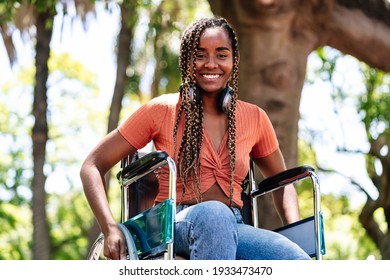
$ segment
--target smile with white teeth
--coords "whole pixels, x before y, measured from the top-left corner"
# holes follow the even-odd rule
[[[211,79],[215,79],[219,77],[221,75],[215,74],[211,75],[213,74],[204,74],[202,75],[204,78]]]

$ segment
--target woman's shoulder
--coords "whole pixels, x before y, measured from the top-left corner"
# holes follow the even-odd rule
[[[178,102],[179,98],[179,94],[177,93],[168,93],[159,96],[152,99],[147,103],[152,104],[158,104],[168,106],[176,105]]]
[[[178,103],[178,94],[164,94],[157,97],[151,99],[145,103],[134,112],[133,111],[132,116],[143,116],[143,118],[156,119],[160,119],[167,115],[170,112],[174,112],[176,107]]]

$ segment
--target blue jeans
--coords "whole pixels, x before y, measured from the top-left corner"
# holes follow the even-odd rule
[[[177,206],[177,212],[175,224],[175,242],[174,246],[177,254],[195,260],[275,260],[311,259],[300,247],[283,236],[279,234],[269,230],[260,229],[243,223],[241,214],[239,208],[230,208],[221,202],[215,201],[207,201],[192,206],[186,205],[181,205]]]

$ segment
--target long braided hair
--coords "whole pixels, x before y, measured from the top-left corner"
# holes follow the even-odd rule
[[[232,100],[230,109],[228,113],[228,139],[227,143],[230,160],[230,205],[232,202],[232,198],[234,182],[235,158],[236,122],[235,114],[238,89],[238,63],[239,59],[238,42],[237,38],[233,29],[227,21],[223,18],[207,18],[196,21],[185,30],[181,41],[179,61],[182,81],[180,92],[182,98],[174,128],[174,142],[175,156],[177,149],[177,130],[182,114],[185,116],[185,128],[178,155],[178,170],[180,178],[183,180],[183,186],[182,200],[188,186],[194,191],[197,201],[201,201],[199,173],[200,169],[200,155],[203,138],[203,121],[204,113],[201,98],[195,102],[193,96],[196,89],[196,57],[198,49],[200,36],[205,29],[218,27],[223,29],[227,34],[231,42],[233,53],[233,67],[231,80],[232,96]],[[189,184],[189,178],[191,183]]]

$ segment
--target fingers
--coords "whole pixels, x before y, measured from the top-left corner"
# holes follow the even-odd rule
[[[126,260],[127,258],[126,248],[126,244],[124,242],[120,242],[119,253],[120,251],[119,258],[121,260]]]
[[[109,235],[105,237],[104,248],[104,253],[105,257],[106,257],[113,260],[125,260],[127,259],[126,246],[122,233],[118,230],[118,232],[110,234]]]

